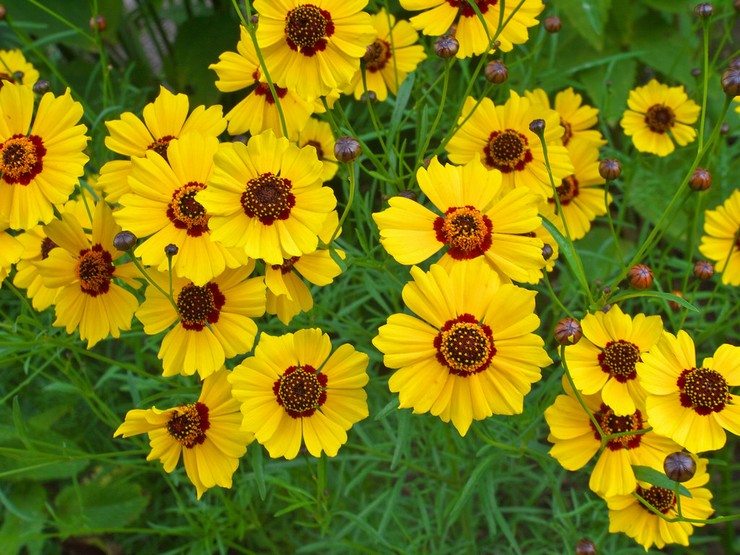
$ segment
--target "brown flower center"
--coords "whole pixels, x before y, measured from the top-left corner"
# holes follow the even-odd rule
[[[599,424],[603,432],[607,435],[629,432],[635,432],[643,429],[643,424],[641,412],[637,410],[631,415],[617,416],[611,408],[602,403],[599,411],[593,414],[594,418]],[[622,449],[632,449],[640,446],[642,434],[636,434],[634,435],[626,435],[609,439],[607,445],[610,450],[614,451]],[[589,422],[597,440],[601,441],[601,437],[593,422]]]
[[[664,514],[666,513],[676,504],[675,493],[668,489],[656,486],[652,486],[646,489],[638,485],[636,491],[637,494],[646,502],[655,509]],[[652,513],[641,500],[640,505],[644,510]]]
[[[663,105],[653,105],[648,110],[645,116],[645,122],[651,131],[662,134],[673,127],[675,122],[675,115],[672,109]]]
[[[387,42],[381,39],[376,39],[372,44],[367,47],[366,53],[362,59],[365,64],[366,70],[370,72],[377,72],[383,69],[392,58],[391,49],[391,45]]]
[[[466,313],[446,322],[434,340],[434,346],[437,351],[436,356],[439,363],[448,368],[449,373],[465,377],[481,372],[487,369],[496,351],[490,327],[484,324],[480,324],[474,316]]]
[[[508,129],[504,131],[495,131],[490,134],[489,139],[484,149],[485,161],[488,166],[497,169],[503,173],[509,173],[513,171],[523,171],[527,163],[532,161],[533,157],[529,148],[527,138],[522,134],[512,129]]]
[[[80,283],[80,288],[82,292],[92,297],[109,292],[110,284],[115,268],[112,262],[112,258],[110,253],[102,248],[101,244],[97,244],[88,249],[81,251],[76,265],[75,271]]]
[[[556,187],[556,191],[558,196],[559,202],[561,206],[567,206],[575,198],[579,195],[579,182],[573,174],[564,178],[563,179],[560,186]],[[548,202],[552,204],[556,204],[554,197],[548,199]]]
[[[271,92],[267,83],[259,83],[255,89],[254,94],[261,96],[265,96],[265,100],[268,104],[275,105],[275,100]],[[283,99],[287,93],[287,88],[283,88],[276,85],[274,85],[276,93],[279,99]]]
[[[461,8],[460,14],[464,17],[477,17],[476,11],[467,0],[446,0],[449,5],[454,8]],[[474,2],[482,14],[484,14],[488,11],[489,7],[495,6],[498,2],[498,0],[476,0]]]
[[[195,403],[180,406],[172,411],[172,416],[166,426],[169,435],[182,445],[189,449],[204,442],[206,438],[205,432],[210,428],[209,415],[209,410],[207,406],[199,401]]]
[[[450,246],[449,253],[456,260],[470,259],[475,258],[483,254],[491,247],[492,239],[492,224],[489,218],[472,206],[452,207],[447,210],[444,217],[439,217],[435,220],[434,225],[437,241]]]
[[[276,271],[280,271],[283,275],[291,272],[295,263],[301,258],[298,255],[289,259],[284,259],[283,264],[279,265],[271,265],[271,268]]]
[[[316,150],[317,158],[320,160],[324,160],[324,153],[321,145],[318,141],[312,140],[308,140],[304,146],[313,146]]]
[[[161,156],[168,162],[167,151],[170,141],[177,138],[171,135],[166,135],[156,140],[147,147],[147,150],[152,150]]]
[[[621,383],[623,383],[636,378],[636,372],[635,368],[636,362],[641,361],[639,348],[632,343],[621,339],[617,341],[611,341],[606,344],[605,348],[598,356],[598,361],[602,370]]]
[[[27,136],[19,134],[9,137],[0,147],[0,172],[4,181],[8,184],[28,185],[43,169],[43,159],[47,152],[42,139],[35,135]]]
[[[241,194],[241,203],[244,213],[251,218],[256,218],[265,225],[271,225],[277,220],[286,220],[289,216],[292,208],[295,204],[295,197],[291,191],[292,185],[290,180],[276,176],[268,172],[248,181],[245,192]]]
[[[326,400],[327,376],[308,364],[301,366],[290,366],[273,385],[273,392],[279,405],[283,406],[286,412],[293,418],[308,417],[312,415],[318,407],[322,406]]]
[[[167,216],[172,222],[177,229],[186,229],[189,236],[198,237],[209,230],[208,225],[209,217],[205,209],[194,197],[200,191],[206,188],[206,184],[195,182],[189,182],[174,192],[170,203],[166,212]]]
[[[327,38],[334,34],[334,25],[330,13],[312,4],[303,4],[289,11],[285,20],[285,28],[286,42],[292,50],[297,51],[306,56],[312,56],[317,52],[325,50],[327,43]]]
[[[564,128],[564,132],[562,138],[561,138],[563,146],[566,146],[570,141],[573,135],[572,127],[571,124],[565,121],[564,121],[561,116],[560,121],[560,125]]]
[[[183,287],[177,297],[176,303],[183,328],[188,330],[201,331],[206,325],[218,322],[220,311],[225,303],[225,296],[221,293],[217,284],[212,281],[203,286],[197,286],[191,283]]]
[[[59,246],[46,236],[41,243],[41,259],[44,260],[49,256],[50,251]]]
[[[714,412],[721,412],[730,399],[728,383],[724,377],[717,371],[705,368],[691,368],[682,372],[677,382],[680,392],[680,398],[682,406],[693,409],[697,413],[701,415],[708,415]]]

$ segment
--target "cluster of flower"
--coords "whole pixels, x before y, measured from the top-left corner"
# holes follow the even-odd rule
[[[312,456],[336,455],[352,425],[368,415],[366,392],[368,356],[345,344],[333,351],[329,336],[316,328],[275,337],[263,333],[253,354],[230,371],[223,366],[228,359],[251,352],[259,329],[254,320],[267,312],[285,323],[314,304],[305,281],[325,287],[340,274],[343,254],[332,243],[342,229],[332,189],[324,184],[338,172],[332,125],[312,115],[327,113],[342,93],[383,102],[426,57],[416,31],[446,39],[437,52],[445,57],[468,57],[523,44],[544,7],[542,0],[497,1],[401,0],[402,8],[421,12],[406,23],[385,12],[365,14],[366,0],[254,1],[255,19],[242,27],[237,52],[225,52],[213,66],[221,92],[249,89],[248,95],[224,116],[220,106],[190,108],[187,96],[162,89],[140,118],[130,112],[108,122],[107,149],[126,158],[110,162],[70,201],[87,163],[83,107],[69,95],[42,94],[34,118],[36,72],[18,52],[0,52],[3,66],[10,70],[0,91],[0,225],[14,231],[0,235],[2,278],[15,266],[14,284],[26,290],[37,311],[54,305],[57,325],[93,344],[129,329],[135,316],[149,335],[164,334],[158,354],[165,376],[199,374],[203,391],[196,402],[168,409],[130,410],[115,435],[149,434],[151,453],[171,473],[181,457],[198,496],[214,485],[230,487],[239,459],[254,438],[275,457],[295,458],[303,442]],[[393,372],[388,387],[399,394],[400,407],[441,417],[465,436],[474,420],[522,412],[524,397],[551,361],[538,334],[534,292],[514,283],[537,284],[558,258],[558,245],[585,237],[595,217],[607,214],[611,198],[603,186],[610,175],[599,162],[599,147],[606,143],[596,126],[598,112],[570,88],[555,94],[552,104],[543,90],[512,92],[504,104],[468,97],[446,147],[449,164],[434,158],[417,170],[417,183],[432,209],[417,201],[415,192],[391,197],[388,208],[374,214],[383,247],[399,263],[414,266],[402,297],[412,314],[392,314],[373,342]],[[740,434],[740,416],[727,386],[740,385],[738,348],[724,345],[698,368],[688,334],[669,335],[657,316],[627,316],[616,306],[582,319],[584,340],[563,350],[573,382],[546,412],[555,457],[570,471],[583,467],[601,448],[590,486],[610,504],[613,531],[625,531],[643,545],[687,542],[691,524],[635,517],[647,504],[671,517],[676,503],[674,493],[636,480],[631,464],[661,468],[664,456],[683,447],[694,453],[722,447],[725,429]],[[653,81],[633,91],[621,125],[638,150],[664,156],[694,140],[699,108],[682,89]],[[725,283],[740,284],[740,249],[735,245],[740,218],[740,190],[722,207],[707,213],[701,252],[716,263]],[[695,494],[683,504],[685,517],[703,520],[711,513],[705,459],[699,459],[699,472],[686,484]],[[134,293],[145,277],[147,284],[142,303]],[[249,139],[220,142],[223,132]],[[426,271],[414,265],[436,259]]]

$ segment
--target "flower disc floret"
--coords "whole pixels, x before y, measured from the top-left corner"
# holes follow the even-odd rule
[[[180,406],[172,411],[172,416],[165,426],[169,435],[186,448],[191,449],[196,445],[200,445],[204,443],[206,439],[206,431],[210,428],[209,417],[209,410],[207,406],[200,402],[187,405]]]
[[[676,502],[675,494],[670,490],[657,486],[652,486],[648,488],[644,488],[638,485],[636,491],[639,496],[652,507],[665,515],[669,510],[675,506]],[[644,510],[653,514],[650,508],[641,503],[640,505]]]
[[[645,122],[651,131],[658,133],[664,133],[670,130],[674,126],[676,118],[675,114],[670,107],[660,104],[656,104],[649,108],[645,116]]]
[[[177,297],[176,302],[183,327],[188,330],[201,331],[208,323],[213,324],[218,322],[220,311],[225,302],[225,297],[220,291],[217,284],[212,281],[204,286],[197,286],[191,283],[183,287]]]
[[[619,416],[614,413],[613,409],[602,403],[599,411],[593,414],[594,417],[604,434],[609,435],[630,432],[636,432],[643,429],[643,417],[639,410],[630,415]],[[610,450],[615,451],[622,449],[633,449],[639,447],[641,443],[642,434],[633,434],[608,439],[607,446]],[[594,433],[596,439],[601,441],[601,437],[595,426],[591,423]]]
[[[447,210],[444,217],[438,217],[434,222],[434,229],[436,233],[437,240],[450,247],[448,253],[454,260],[461,260],[475,258],[482,255],[491,247],[493,226],[490,218],[471,205],[462,207],[452,207]]]
[[[80,288],[82,292],[90,296],[94,297],[109,290],[111,279],[114,273],[115,268],[112,262],[112,256],[108,251],[102,248],[101,244],[97,244],[88,249],[81,251],[75,270],[77,276],[80,281]]]
[[[693,368],[682,371],[677,383],[680,393],[680,398],[682,406],[693,409],[698,415],[707,415],[713,412],[721,412],[729,400],[729,388],[726,379],[716,370],[705,368]]]
[[[327,398],[326,390],[328,382],[327,376],[309,365],[290,366],[273,385],[273,391],[279,405],[283,406],[286,412],[293,418],[308,417],[314,414],[317,408],[322,406]]]
[[[454,319],[447,321],[441,328],[434,340],[434,346],[437,351],[437,361],[448,369],[451,374],[466,377],[486,370],[496,352],[490,327],[484,324],[480,324],[472,314],[464,314]]]
[[[616,341],[611,341],[607,343],[602,353],[599,354],[598,360],[602,370],[621,383],[637,378],[635,367],[636,363],[640,360],[640,350],[634,343],[621,339]]]
[[[43,159],[47,152],[42,139],[35,135],[28,136],[17,134],[6,140],[0,147],[0,173],[7,184],[15,184],[28,185],[43,169]]]
[[[204,207],[194,198],[196,193],[206,187],[204,183],[190,182],[175,191],[172,196],[172,200],[169,205],[166,212],[167,216],[176,228],[181,229],[186,229],[189,236],[198,237],[208,231],[208,215]]]
[[[503,131],[495,131],[491,133],[484,151],[485,159],[489,166],[497,169],[503,173],[508,173],[514,171],[523,171],[527,164],[533,160],[533,155],[528,147],[529,141],[523,134],[511,129],[507,129]]]
[[[327,43],[326,39],[334,34],[334,25],[330,13],[312,4],[303,4],[289,11],[285,19],[285,31],[286,41],[292,50],[300,51],[305,56],[313,56],[316,52],[325,50]]]
[[[363,59],[367,72],[376,72],[381,71],[392,58],[391,45],[386,41],[381,39],[377,39],[367,48],[367,52]]]
[[[276,220],[286,220],[290,215],[291,209],[295,204],[295,197],[291,191],[292,184],[289,179],[279,177],[268,172],[248,181],[244,192],[241,197],[241,203],[244,213],[251,218],[256,218],[265,225],[270,225]]]

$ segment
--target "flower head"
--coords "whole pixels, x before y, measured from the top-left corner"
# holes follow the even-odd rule
[[[31,63],[26,60],[21,50],[16,49],[12,50],[0,50],[0,88],[6,83],[17,83],[32,86],[39,80],[39,72],[35,69]]]
[[[322,452],[333,457],[347,440],[347,431],[357,422],[369,416],[364,387],[369,379],[366,370],[369,358],[346,343],[333,351],[329,336],[318,329],[305,329],[277,337],[262,333],[254,354],[235,368],[230,378],[236,399],[240,400],[243,417],[242,429],[254,433],[257,440],[266,447],[271,457],[295,458],[303,442],[311,456],[320,457]]]
[[[314,118],[309,118],[299,134],[297,142],[299,147],[312,146],[316,149],[317,157],[323,164],[322,174],[321,178],[323,182],[329,181],[336,175],[338,168],[337,160],[334,154],[335,141],[329,124]]]
[[[667,157],[674,149],[674,142],[680,146],[685,146],[694,140],[696,132],[692,125],[698,119],[700,108],[693,100],[689,99],[683,87],[669,87],[652,79],[648,84],[630,91],[628,102],[629,109],[625,111],[620,123],[626,135],[630,136],[637,150]]]
[[[125,420],[114,433],[114,437],[121,436],[125,438],[147,432],[152,450],[147,457],[148,461],[159,459],[165,471],[171,473],[177,465],[181,455],[187,476],[196,488],[198,499],[208,489],[215,486],[230,488],[232,484],[232,476],[254,435],[240,428],[241,417],[238,403],[232,396],[231,386],[228,380],[229,370],[221,369],[203,380],[201,394],[196,402],[164,410],[155,408],[130,410],[126,415]]]
[[[596,147],[607,144],[599,131],[592,128],[597,124],[599,109],[582,103],[583,98],[570,87],[557,93],[552,107],[544,89],[536,89],[532,91],[525,91],[524,95],[534,103],[539,104],[547,109],[553,108],[560,116],[560,124],[564,129],[562,140],[563,145],[569,147],[582,141],[586,142]]]
[[[534,292],[509,284],[501,285],[495,273],[483,261],[472,261],[467,264],[454,266],[449,273],[439,265],[433,264],[428,273],[415,266],[410,270],[413,280],[403,288],[403,298],[406,305],[416,316],[408,314],[392,314],[372,342],[384,355],[384,365],[396,369],[389,381],[390,391],[399,393],[400,408],[413,408],[414,413],[431,413],[445,422],[451,421],[462,437],[466,434],[473,420],[481,420],[495,414],[517,414],[522,412],[524,397],[541,377],[540,369],[552,363],[543,348],[543,340],[533,333],[539,325],[539,319],[534,313]]]
[[[731,285],[740,286],[740,189],[735,189],[728,199],[714,210],[705,211],[704,234],[701,239],[699,250],[704,256],[715,262],[715,270],[722,273],[722,282]]]

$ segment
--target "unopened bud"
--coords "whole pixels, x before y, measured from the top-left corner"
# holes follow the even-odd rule
[[[677,482],[685,482],[689,480],[695,475],[696,469],[696,463],[692,456],[683,452],[675,452],[666,456],[664,460],[664,471],[667,477]]]
[[[418,196],[419,195],[415,192],[410,190],[404,190],[400,192],[399,192],[397,196],[415,201],[417,200]]]
[[[681,305],[676,301],[668,301],[668,304],[671,309],[672,310],[677,312],[681,309]],[[682,292],[677,290],[675,290],[670,293],[682,299],[684,299],[685,298]]]
[[[707,169],[701,168],[696,168],[693,173],[689,181],[689,185],[692,190],[697,191],[703,191],[707,190],[711,187],[712,179],[711,173]]]
[[[247,143],[248,139],[246,135],[242,134],[239,134],[232,137],[232,142],[234,143],[239,142],[245,144]]]
[[[630,286],[639,290],[644,290],[651,286],[653,282],[653,272],[649,267],[643,264],[637,264],[630,269],[627,276]]]
[[[0,4],[0,20],[5,20],[7,14],[7,10],[4,4]]]
[[[135,234],[129,231],[124,230],[120,232],[114,237],[113,241],[113,245],[117,250],[122,251],[130,251],[136,244],[138,239]]]
[[[697,78],[702,75],[702,70],[699,68],[696,67],[691,69],[691,72],[690,72],[693,77]]]
[[[377,100],[377,96],[375,92],[371,90],[362,93],[360,99],[361,103],[373,103]]]
[[[597,555],[598,553],[595,544],[590,540],[585,538],[578,541],[576,545],[576,555]]]
[[[721,86],[726,95],[734,97],[740,95],[740,68],[729,68],[722,73],[721,82]]]
[[[437,38],[434,43],[434,50],[436,55],[444,59],[449,59],[455,56],[459,49],[459,43],[455,37],[444,35]]]
[[[695,277],[703,281],[712,278],[715,272],[714,266],[711,262],[707,261],[697,261],[694,266],[693,271]]]
[[[620,162],[618,160],[611,158],[606,158],[608,159],[601,160],[599,166],[599,172],[602,178],[606,180],[613,180],[618,178],[621,174],[621,170],[622,170]]]
[[[34,93],[41,95],[45,93],[50,89],[50,82],[44,79],[40,79],[32,86]]]
[[[362,148],[359,142],[355,138],[348,136],[342,136],[336,140],[334,147],[334,154],[336,159],[340,162],[351,162],[357,159],[362,154]]]
[[[548,244],[544,244],[543,248],[542,249],[542,253],[543,259],[547,261],[548,260],[553,256],[554,252],[552,246]]]
[[[721,135],[726,135],[729,133],[730,129],[729,124],[727,124],[726,122],[721,125],[720,132]]]
[[[486,65],[485,70],[485,76],[488,81],[493,84],[503,84],[508,78],[508,67],[500,60],[493,60]]]
[[[708,2],[703,2],[695,6],[694,10],[694,14],[698,17],[702,18],[706,18],[710,17],[713,13],[713,5]]]
[[[98,14],[98,15],[91,17],[89,21],[89,25],[92,30],[99,32],[105,31],[107,28],[107,19],[102,15]]]
[[[556,324],[553,332],[556,342],[561,345],[572,345],[578,342],[582,336],[582,329],[578,320],[569,317],[561,320]]]
[[[545,129],[546,124],[544,119],[534,119],[529,125],[529,129],[534,133],[539,136],[541,136]]]
[[[178,246],[174,244],[170,243],[164,247],[164,251],[166,256],[170,258],[178,254],[179,250]]]
[[[544,27],[547,32],[552,33],[556,33],[560,31],[562,27],[562,24],[560,18],[556,16],[548,16],[544,21]]]

